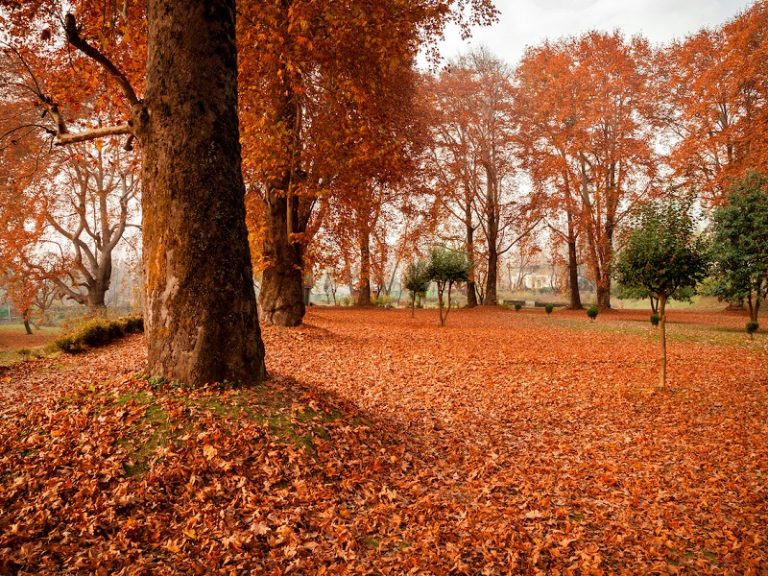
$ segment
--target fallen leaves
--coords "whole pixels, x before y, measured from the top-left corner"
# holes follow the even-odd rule
[[[768,380],[761,340],[750,343],[717,327],[701,327],[693,315],[672,326],[672,388],[657,389],[654,334],[630,314],[606,314],[594,325],[559,313],[550,318],[496,311],[458,312],[454,325],[439,330],[429,310],[411,320],[406,312],[312,310],[308,325],[298,329],[265,329],[271,382],[261,388],[210,388],[180,392],[169,385],[154,387],[140,375],[144,360],[140,338],[74,359],[40,360],[15,367],[2,374],[0,446],[0,572],[167,574],[223,573],[308,574],[632,574],[640,573],[761,574],[768,556],[764,533],[768,520]]]

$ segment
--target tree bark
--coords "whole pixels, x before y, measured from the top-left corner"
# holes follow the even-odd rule
[[[600,309],[607,310],[611,308],[610,295],[610,277],[605,277],[597,282],[597,304]]]
[[[34,333],[33,332],[30,325],[30,313],[29,309],[27,309],[23,311],[23,322],[25,329],[27,335],[31,335]]]
[[[257,383],[264,378],[264,349],[259,329],[246,227],[237,106],[237,55],[235,41],[235,0],[148,0],[148,50],[146,103],[142,110],[136,112],[137,133],[142,143],[143,165],[143,253],[146,282],[145,328],[148,345],[148,370],[152,374],[194,385],[231,380]]]
[[[666,295],[659,295],[659,305],[660,327],[661,349],[661,359],[660,382],[662,387],[666,387],[667,377],[667,358],[666,335],[666,310],[665,312],[667,298]]]
[[[496,188],[498,185],[495,170],[490,168],[486,167],[487,182],[486,187],[486,221],[487,231],[488,265],[486,280],[486,288],[483,300],[483,305],[497,305],[497,300],[498,246],[499,222],[498,204],[497,201],[498,196]]]
[[[290,198],[272,192],[267,217],[268,228],[264,246],[264,254],[267,265],[263,272],[261,288],[259,295],[259,310],[262,322],[280,326],[297,326],[301,324],[305,313],[303,281],[303,248],[301,243],[291,241],[287,231],[288,204],[293,202],[294,206],[290,213],[297,215],[298,200],[295,196]]]
[[[360,281],[358,299],[357,305],[363,307],[371,306],[370,257],[370,235],[366,230],[360,234]]]
[[[578,267],[576,238],[575,234],[572,214],[569,210],[567,213],[567,225],[568,239],[567,237],[568,253],[569,283],[570,303],[570,309],[579,310],[583,308],[580,295],[578,280]]]
[[[475,279],[474,256],[474,228],[472,222],[472,206],[470,201],[465,205],[465,224],[466,230],[465,245],[465,249],[470,261],[470,267],[468,271],[468,278],[466,290],[467,292],[467,308],[475,308],[478,304]]]

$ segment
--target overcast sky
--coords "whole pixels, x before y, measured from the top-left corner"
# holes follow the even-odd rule
[[[495,4],[500,11],[500,21],[492,27],[476,29],[469,43],[462,41],[455,30],[450,30],[441,46],[442,55],[449,59],[469,49],[473,45],[482,44],[488,47],[494,54],[512,64],[517,63],[528,45],[536,45],[547,39],[556,39],[563,36],[576,35],[594,29],[609,31],[619,28],[628,35],[641,34],[655,43],[667,42],[675,38],[681,38],[703,27],[716,25],[726,21],[752,4],[752,0],[496,0]]]

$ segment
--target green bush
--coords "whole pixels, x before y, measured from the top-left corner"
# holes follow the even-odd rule
[[[748,321],[746,325],[746,329],[747,333],[751,335],[758,331],[759,327],[759,323],[754,321]]]
[[[95,318],[82,323],[73,331],[64,335],[55,341],[56,347],[68,354],[75,354],[81,352],[86,348],[93,348],[105,345],[128,334],[143,332],[143,317],[127,317],[111,321],[101,318]]]
[[[650,316],[650,320],[651,324],[655,327],[659,325],[660,322],[660,318],[659,314],[655,313]]]
[[[519,311],[518,312],[522,309],[522,304],[518,303],[517,302],[514,306],[515,311]]]
[[[594,305],[591,305],[586,311],[587,316],[593,321],[597,318],[599,311],[598,307]]]
[[[547,314],[551,314],[554,310],[554,305],[550,303],[545,305],[545,310]]]

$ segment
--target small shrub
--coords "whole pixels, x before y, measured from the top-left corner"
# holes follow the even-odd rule
[[[552,304],[546,304],[545,307],[545,311],[548,315],[551,314],[554,310],[554,305]]]
[[[83,323],[73,331],[55,340],[56,347],[65,352],[71,354],[82,352],[85,347],[91,348],[105,345],[128,334],[143,332],[143,317],[128,317],[110,321],[100,318],[96,318]]]
[[[746,325],[746,329],[747,333],[751,336],[756,332],[758,331],[759,327],[759,323],[754,321],[749,321]]]
[[[591,321],[593,321],[597,318],[599,311],[598,307],[594,305],[591,305],[586,311],[587,316],[589,317]]]
[[[653,313],[650,317],[650,321],[653,326],[656,327],[658,326],[660,322],[660,318],[659,314],[655,313]]]
[[[144,331],[144,322],[143,317],[139,316],[133,317],[128,317],[120,319],[119,321],[122,325],[125,334],[140,333]]]
[[[68,354],[75,354],[79,353],[83,351],[82,343],[76,339],[74,335],[69,334],[59,338],[55,341],[55,345],[62,351]]]
[[[522,304],[518,303],[517,302],[514,306],[515,311],[519,311],[518,312],[522,309]]]
[[[97,347],[105,344],[110,341],[110,326],[108,322],[99,319],[95,319],[88,322],[81,326],[76,333],[76,337],[85,345],[89,347]]]

